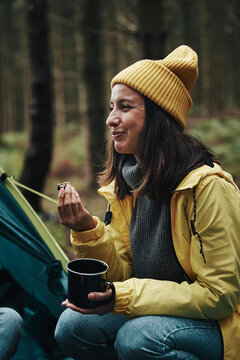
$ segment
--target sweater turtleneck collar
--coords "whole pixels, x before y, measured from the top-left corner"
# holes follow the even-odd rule
[[[142,177],[143,175],[139,165],[137,162],[136,158],[132,155],[132,156],[127,157],[122,169],[122,175],[124,180],[130,188],[131,190],[135,190],[140,186],[142,179]]]

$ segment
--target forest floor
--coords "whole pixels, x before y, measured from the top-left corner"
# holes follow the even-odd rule
[[[54,139],[53,158],[50,170],[43,193],[57,200],[57,183],[65,181],[69,181],[78,191],[85,206],[91,213],[103,219],[105,215],[107,204],[105,199],[98,195],[96,189],[89,188],[89,177],[87,159],[85,151],[86,147],[86,137],[82,127],[70,124],[63,130],[57,130]],[[189,120],[189,125],[187,130],[193,135],[198,137],[211,148],[224,165],[224,169],[232,174],[236,183],[240,186],[240,116],[239,112],[234,114],[228,114],[223,117],[204,118],[192,117]],[[27,148],[27,135],[24,133],[9,133],[2,136],[0,140],[0,165],[8,174],[14,176],[17,180],[21,172],[26,148]],[[43,212],[41,216],[44,220],[44,222],[54,237],[70,258],[74,256],[72,248],[69,239],[69,232],[67,228],[60,224],[57,212],[57,206],[43,198],[42,203]]]

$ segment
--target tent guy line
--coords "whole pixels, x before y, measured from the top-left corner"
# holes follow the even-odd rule
[[[25,189],[26,190],[31,192],[49,201],[55,204],[57,204],[57,200],[54,199],[46,195],[35,190],[31,188],[26,186],[27,185],[22,184],[15,180],[13,176],[10,176],[5,173],[4,172],[1,176],[1,181],[4,181],[7,177],[17,186]]]

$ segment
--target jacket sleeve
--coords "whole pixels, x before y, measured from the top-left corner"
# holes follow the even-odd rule
[[[113,313],[124,314],[128,317],[133,317],[143,315],[167,315],[218,320],[224,318],[233,313],[240,299],[240,222],[239,218],[240,202],[239,193],[233,185],[219,177],[215,177],[211,181],[203,180],[197,185],[196,202],[196,217],[195,226],[198,234],[192,235],[190,223],[194,216],[193,209],[193,200],[185,208],[185,212],[181,206],[182,216],[189,227],[189,237],[188,242],[190,241],[189,253],[191,266],[196,279],[192,284],[185,281],[180,284],[168,281],[132,278],[122,282],[116,282],[116,301]]]
[[[94,229],[87,231],[79,232],[71,231],[71,242],[77,257],[81,258],[88,257],[96,258],[105,261],[109,266],[108,275],[108,280],[113,281],[122,281],[131,277],[133,273],[132,266],[131,255],[126,247],[126,243],[129,243],[129,234],[128,227],[124,224],[125,220],[123,216],[119,212],[113,212],[111,224],[106,226],[99,218],[95,217],[94,218],[96,225]],[[119,225],[119,219],[122,220]]]

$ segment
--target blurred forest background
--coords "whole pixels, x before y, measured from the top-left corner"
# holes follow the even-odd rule
[[[96,195],[96,175],[106,157],[106,121],[110,92],[110,80],[118,71],[142,58],[160,59],[181,44],[189,45],[198,53],[200,76],[192,94],[194,104],[189,116],[187,130],[207,143],[222,161],[224,169],[231,172],[236,182],[240,184],[240,2],[236,0],[33,0],[0,0],[0,167],[25,185],[56,198],[57,182],[70,181],[81,194],[87,208],[96,215],[103,217],[106,209],[105,201]],[[23,192],[36,211],[42,215],[53,234],[63,247],[67,248],[68,231],[59,224],[55,205],[29,192]]]

